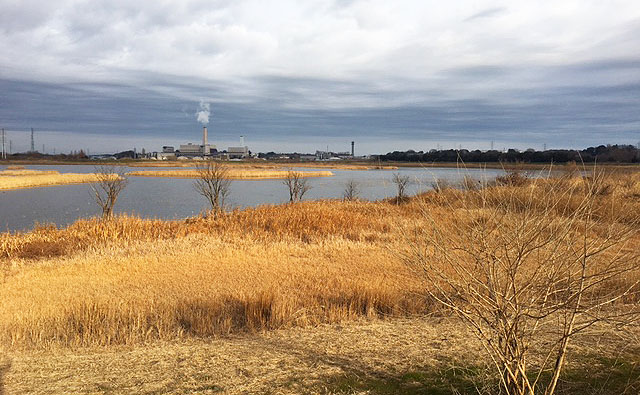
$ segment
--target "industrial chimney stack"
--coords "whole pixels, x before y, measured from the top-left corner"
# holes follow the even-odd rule
[[[354,146],[355,142],[353,140],[351,143],[351,156],[354,157]]]
[[[202,150],[204,155],[209,155],[210,153],[210,146],[208,142],[208,131],[206,126],[204,126],[203,129],[203,141]]]

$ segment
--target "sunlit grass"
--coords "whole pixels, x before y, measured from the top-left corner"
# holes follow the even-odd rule
[[[54,170],[38,170],[20,169],[18,170],[8,170],[0,171],[0,190],[7,190],[25,188],[29,188],[58,185],[96,182],[96,175],[92,173],[60,173]]]
[[[41,226],[27,233],[0,233],[0,342],[16,346],[60,344],[117,344],[196,336],[203,336],[341,321],[361,317],[403,316],[428,312],[434,309],[422,292],[424,284],[401,260],[407,236],[426,225],[419,220],[424,209],[428,209],[437,220],[445,223],[457,216],[457,201],[467,192],[451,188],[436,192],[429,192],[399,205],[391,201],[375,202],[317,201],[237,210],[215,217],[201,217],[176,221],[152,220],[123,216],[106,221],[95,219],[81,220],[61,230],[53,226]],[[612,175],[599,193],[598,204],[609,209],[617,207],[624,211],[622,226],[637,226],[640,217],[639,174]],[[542,180],[518,186],[506,185],[488,187],[487,207],[507,197],[515,200],[567,184],[579,183],[581,179],[568,177],[559,183]],[[519,215],[517,203],[513,211],[504,216],[505,222]],[[603,214],[596,219],[604,224],[614,219]],[[558,199],[572,199],[563,194],[558,193]]]
[[[227,177],[231,179],[283,179],[288,177],[288,171],[284,170],[272,170],[250,169],[238,169],[233,167],[229,167]],[[148,170],[146,171],[134,171],[127,174],[132,176],[159,177],[192,178],[198,178],[199,174],[197,170]],[[326,177],[333,176],[333,173],[329,171],[297,171],[303,177]]]

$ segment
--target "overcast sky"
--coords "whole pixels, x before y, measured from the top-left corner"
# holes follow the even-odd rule
[[[85,1],[65,0],[0,0],[0,126],[7,130],[15,152],[29,149],[29,128],[36,128],[36,149],[57,152],[83,148],[95,152],[142,148],[159,151],[161,145],[200,141],[202,127],[198,119],[201,103],[210,105],[209,132],[211,142],[223,148],[235,144],[242,134],[253,151],[311,151],[328,148],[345,152],[354,139],[357,153],[382,153],[394,150],[462,147],[488,149],[493,140],[495,147],[538,148],[582,147],[610,143],[638,143],[640,139],[640,2],[634,0],[393,1],[385,0],[288,1],[234,0],[205,1],[119,0]]]

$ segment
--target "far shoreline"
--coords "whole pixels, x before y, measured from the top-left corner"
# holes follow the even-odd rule
[[[640,169],[640,163],[582,163],[576,164],[572,162],[564,163],[538,163],[504,162],[405,162],[386,161],[384,162],[370,161],[345,160],[340,162],[314,161],[300,161],[278,160],[269,161],[255,160],[246,161],[223,161],[231,167],[246,167],[284,169],[292,167],[345,170],[396,170],[400,168],[446,168],[479,169],[501,169],[511,171],[517,171],[555,169],[561,170],[576,166],[588,169],[596,168],[607,169]],[[135,159],[127,159],[115,161],[111,160],[72,160],[68,161],[56,160],[20,159],[16,160],[0,160],[0,165],[29,165],[52,166],[79,165],[104,165],[138,167],[195,167],[204,161],[159,161]]]

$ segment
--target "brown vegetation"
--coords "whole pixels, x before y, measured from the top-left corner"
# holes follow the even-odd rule
[[[318,201],[233,211],[219,216],[178,221],[145,220],[123,216],[109,221],[81,220],[63,230],[45,225],[30,232],[0,235],[0,264],[2,268],[0,284],[0,340],[7,345],[40,347],[55,344],[108,344],[137,343],[149,340],[209,336],[239,332],[344,321],[358,317],[402,316],[440,311],[424,294],[424,283],[403,262],[398,250],[407,252],[406,235],[423,230],[429,223],[420,219],[426,207],[434,221],[445,224],[465,213],[465,201],[471,192],[449,188],[410,199],[403,206],[382,202]],[[550,182],[543,180],[522,186],[495,186],[486,188],[485,207],[500,207],[507,197],[512,202],[505,220],[516,218],[523,210],[552,218],[565,215],[581,203],[573,197],[562,192],[565,185],[584,185],[582,178],[568,178]],[[606,227],[613,223],[636,229],[640,215],[640,176],[628,174],[611,176],[604,183],[609,186],[596,191],[594,218],[596,225]],[[541,202],[526,203],[525,197],[541,192],[555,193],[564,210],[550,209]],[[630,206],[621,215],[611,216],[611,208]],[[636,281],[640,273],[631,272],[624,281]],[[630,243],[640,242],[636,234]]]
[[[478,334],[502,378],[502,386],[508,394],[554,394],[566,358],[568,345],[578,333],[600,322],[614,323],[618,328],[636,324],[640,316],[639,302],[640,290],[640,252],[637,247],[640,218],[623,214],[637,209],[637,203],[616,196],[616,187],[603,172],[595,172],[586,177],[530,180],[513,173],[498,179],[498,188],[483,188],[465,179],[465,190],[450,209],[451,217],[445,224],[432,214],[427,204],[422,211],[427,224],[416,234],[407,239],[411,250],[407,256],[408,263],[424,276],[426,293],[456,314]],[[533,343],[541,337],[550,340],[549,344],[534,347]],[[551,380],[541,385],[541,380],[543,372],[551,372]],[[530,360],[531,356],[541,358],[533,368]],[[498,200],[494,195],[498,189],[503,193]]]

